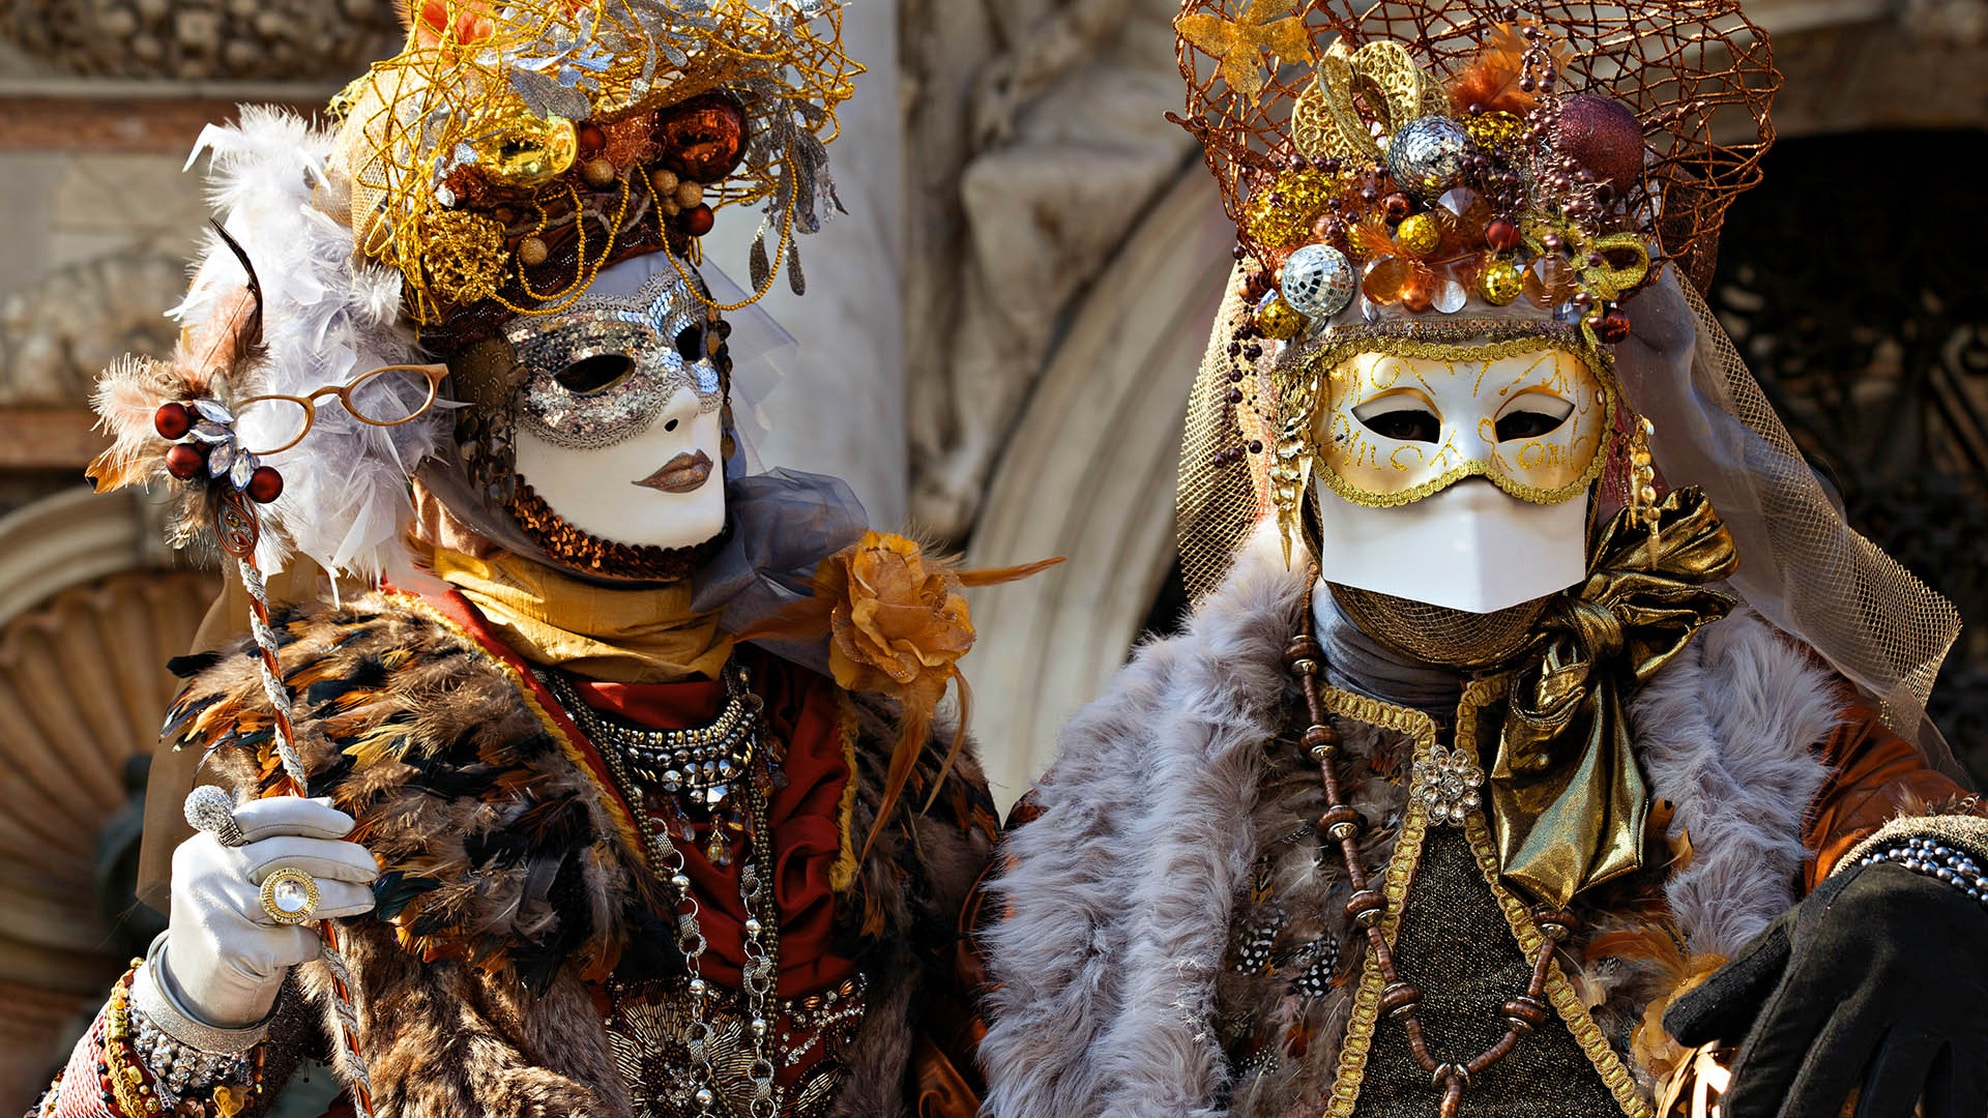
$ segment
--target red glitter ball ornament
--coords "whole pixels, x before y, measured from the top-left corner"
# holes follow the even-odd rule
[[[177,402],[167,402],[159,407],[155,413],[154,421],[155,429],[161,437],[170,440],[176,440],[186,435],[192,424],[191,414],[184,404]]]
[[[260,465],[254,470],[246,487],[247,494],[257,503],[266,504],[275,500],[281,495],[284,485],[282,475],[274,468],[267,465]]]
[[[1641,181],[1644,165],[1644,147],[1641,124],[1626,106],[1612,98],[1593,94],[1582,94],[1567,99],[1561,106],[1553,139],[1556,150],[1593,174],[1597,183],[1608,184],[1620,194]]]
[[[692,98],[659,114],[653,134],[664,164],[684,177],[700,183],[713,183],[725,178],[743,159],[746,146],[746,123],[744,113],[734,101],[722,94],[711,93]]]
[[[690,237],[700,237],[710,232],[715,222],[714,212],[709,205],[701,203],[681,212],[678,219],[680,229]]]
[[[1484,230],[1486,241],[1492,249],[1502,252],[1512,251],[1518,247],[1521,242],[1521,232],[1516,223],[1506,218],[1495,218],[1486,225]]]
[[[206,466],[206,455],[204,446],[200,444],[177,444],[168,449],[165,458],[165,462],[168,473],[179,480],[190,480]]]

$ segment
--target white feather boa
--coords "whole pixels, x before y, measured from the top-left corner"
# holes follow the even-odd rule
[[[209,195],[217,219],[246,251],[261,288],[267,359],[230,392],[234,398],[265,394],[304,396],[329,385],[347,384],[379,366],[418,361],[411,332],[400,324],[401,278],[396,271],[359,259],[352,230],[317,207],[318,192],[331,190],[326,171],[333,135],[286,110],[244,105],[239,126],[208,126],[195,144],[188,166],[210,152]],[[266,458],[286,480],[283,495],[264,509],[264,531],[257,558],[267,572],[281,569],[295,550],[334,572],[373,581],[385,575],[404,577],[410,565],[402,537],[413,514],[408,482],[420,460],[436,452],[446,419],[439,411],[424,420],[386,429],[360,423],[335,401],[320,400],[311,434],[299,446]],[[202,243],[189,292],[171,315],[195,333],[247,280],[235,256],[211,231]],[[281,442],[271,409],[244,415],[239,430],[249,448]]]

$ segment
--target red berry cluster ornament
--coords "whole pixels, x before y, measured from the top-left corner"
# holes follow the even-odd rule
[[[170,401],[159,406],[154,415],[154,429],[163,438],[174,442],[164,455],[165,468],[172,477],[189,482],[205,474],[215,483],[227,481],[259,504],[267,504],[281,496],[284,485],[280,472],[267,464],[256,464],[243,481],[235,481],[240,475],[226,468],[215,470],[209,468],[215,448],[226,445],[228,462],[252,455],[236,446],[231,414],[211,401],[196,402],[190,407],[186,402]],[[207,431],[196,433],[198,423],[208,424]]]

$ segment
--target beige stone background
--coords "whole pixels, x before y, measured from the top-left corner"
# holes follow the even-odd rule
[[[767,307],[802,342],[802,364],[769,404],[777,428],[765,458],[850,477],[881,524],[909,521],[988,565],[1064,554],[1065,565],[1022,585],[981,592],[974,603],[983,643],[971,660],[978,730],[1004,800],[1023,788],[1045,761],[1057,724],[1115,671],[1152,611],[1170,567],[1172,490],[1183,402],[1228,265],[1229,234],[1189,138],[1161,116],[1180,102],[1170,31],[1175,0],[850,0],[849,49],[871,68],[836,151],[850,216],[807,247],[812,294],[800,305],[782,293]],[[192,237],[206,216],[197,180],[180,169],[198,129],[244,99],[316,107],[389,37],[387,0],[4,0],[0,13],[0,900],[0,1113],[25,1107],[137,938],[143,920],[118,920],[114,872],[134,830],[127,762],[148,749],[170,690],[162,661],[182,650],[206,603],[211,577],[162,552],[146,501],[89,495],[79,471],[97,446],[85,408],[90,378],[120,352],[163,350]],[[1988,0],[1763,0],[1748,11],[1771,31],[1788,84],[1775,110],[1783,136],[1901,126],[1988,128]],[[719,264],[744,260],[744,235],[721,222],[711,249]]]

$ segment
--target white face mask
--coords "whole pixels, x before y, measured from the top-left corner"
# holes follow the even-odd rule
[[[695,390],[683,386],[672,395],[645,431],[635,437],[601,449],[586,449],[556,445],[520,426],[516,436],[517,472],[563,520],[584,532],[618,543],[671,549],[698,545],[718,535],[725,528],[726,510],[721,445],[721,410],[704,411]]]
[[[1587,486],[1599,469],[1613,411],[1611,386],[1581,359],[1541,341],[1537,348],[1508,345],[1473,354],[1468,344],[1437,356],[1359,352],[1338,363],[1326,375],[1315,435],[1320,457],[1316,497],[1321,529],[1320,573],[1324,581],[1469,612],[1490,613],[1555,593],[1586,577]]]
[[[682,278],[671,269],[657,272],[632,296],[589,296],[559,314],[513,322],[509,336],[528,377],[519,392],[516,437],[516,473],[559,518],[583,532],[618,544],[673,549],[703,544],[724,530],[726,515],[723,463],[723,393],[718,370],[708,355],[706,314]]]

